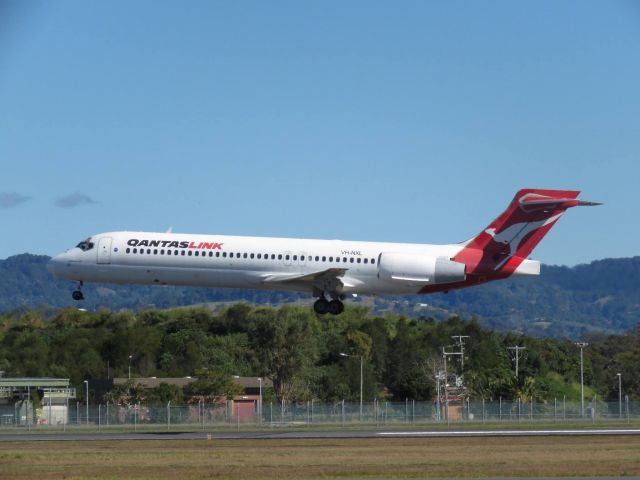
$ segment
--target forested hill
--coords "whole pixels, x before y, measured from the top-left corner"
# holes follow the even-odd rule
[[[442,319],[454,314],[477,316],[485,327],[501,330],[514,330],[529,334],[573,338],[580,338],[590,333],[618,333],[637,328],[640,317],[640,257],[618,259],[606,259],[575,267],[543,266],[541,276],[495,282],[479,287],[426,296],[384,297],[358,300],[365,304],[372,304],[375,311],[391,311],[417,317],[422,316]],[[86,284],[84,290],[86,299],[81,305],[88,309],[105,307],[115,310],[126,308],[137,310],[150,307],[163,308],[213,302],[227,302],[242,301],[276,304],[303,299],[311,300],[307,295],[264,291],[178,287],[96,285]],[[70,298],[73,282],[55,279],[45,268],[48,257],[23,254],[0,260],[0,312],[30,308],[65,307],[77,305]]]
[[[542,265],[541,276],[493,282],[483,286],[451,292],[447,294],[420,298],[432,308],[439,307],[463,315],[478,315],[484,324],[498,330],[518,330],[531,335],[543,335],[578,339],[589,333],[619,333],[638,328],[640,317],[640,257],[627,258],[598,260],[588,264],[570,267]]]

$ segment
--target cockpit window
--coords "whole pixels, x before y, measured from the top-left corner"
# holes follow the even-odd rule
[[[76,248],[80,248],[82,251],[86,251],[90,250],[94,247],[94,243],[92,242],[91,241],[91,237],[90,237],[76,245]]]

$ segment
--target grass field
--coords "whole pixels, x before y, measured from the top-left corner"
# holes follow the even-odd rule
[[[516,476],[640,476],[640,437],[634,436],[584,437],[451,438],[438,439],[422,438],[276,440],[207,440],[47,442],[0,443],[0,478],[21,479],[79,478],[104,479],[127,478],[143,479],[196,478],[276,478],[299,479],[326,478],[394,478]]]

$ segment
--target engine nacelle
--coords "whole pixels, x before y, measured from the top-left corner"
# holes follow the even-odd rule
[[[439,284],[461,282],[466,279],[466,264],[453,261],[446,257],[437,257],[402,253],[386,252],[381,254],[378,264],[378,277],[387,281],[425,284]]]

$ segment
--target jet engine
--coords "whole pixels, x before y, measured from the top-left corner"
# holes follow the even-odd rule
[[[388,281],[427,284],[443,284],[448,283],[461,282],[466,279],[466,265],[459,262],[453,261],[446,257],[437,257],[414,254],[388,252],[384,252],[380,256],[378,264],[378,278]]]

